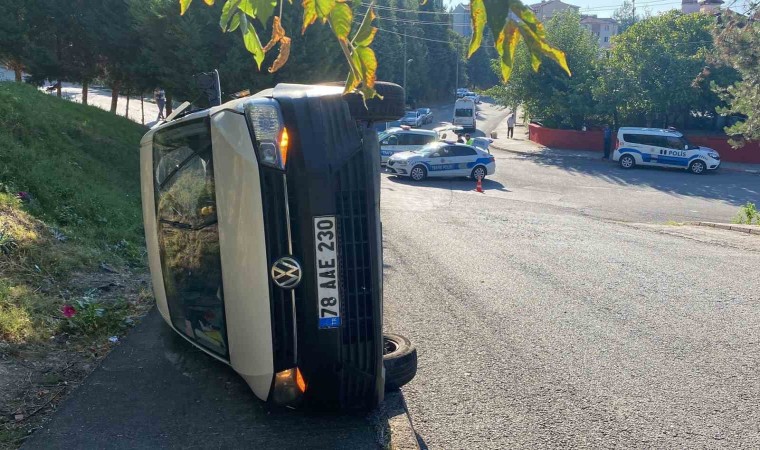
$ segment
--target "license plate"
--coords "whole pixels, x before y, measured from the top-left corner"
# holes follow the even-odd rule
[[[337,238],[336,220],[334,216],[313,217],[314,229],[317,282],[318,302],[317,309],[319,313],[319,329],[337,328],[341,326],[340,311],[339,283],[337,252],[336,246]]]

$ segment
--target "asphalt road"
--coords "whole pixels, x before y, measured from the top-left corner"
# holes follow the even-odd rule
[[[760,238],[716,230],[651,224],[681,218],[717,219],[733,215],[739,202],[757,197],[759,177],[730,173],[699,177],[657,170],[624,172],[605,162],[567,158],[533,158],[497,151],[497,175],[485,181],[486,194],[474,193],[472,180],[430,180],[418,184],[383,175],[382,208],[384,231],[386,329],[408,335],[419,348],[419,373],[403,392],[423,448],[640,447],[758,447],[760,443],[760,276]],[[49,426],[31,437],[26,448],[124,448],[186,447],[377,448],[377,425],[373,417],[326,416],[305,412],[268,412],[229,368],[200,353],[169,331],[154,311],[62,407]],[[478,128],[488,134],[507,113],[483,103]],[[437,109],[437,120],[447,120],[446,106]]]
[[[675,218],[726,219],[746,197],[757,199],[759,177],[729,173],[698,177],[658,170],[621,174],[615,166],[599,161],[565,161],[555,163],[501,153],[496,176],[485,182],[486,194],[473,192],[474,182],[462,180],[429,180],[418,184],[384,175],[382,198],[384,235],[386,329],[407,335],[417,345],[420,359],[417,377],[402,389],[423,448],[541,448],[545,447],[702,448],[757,448],[760,444],[760,288],[760,238],[699,228],[650,224]]]

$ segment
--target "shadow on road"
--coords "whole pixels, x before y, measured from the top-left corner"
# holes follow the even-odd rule
[[[628,170],[622,169],[617,163],[599,158],[583,158],[570,155],[564,156],[560,150],[538,155],[523,155],[522,158],[529,159],[541,166],[559,168],[574,174],[594,177],[620,185],[648,187],[678,196],[699,197],[724,201],[736,205],[742,205],[749,201],[757,202],[760,197],[760,176],[722,170],[701,175],[695,175],[681,169],[653,167],[638,167]]]
[[[26,448],[66,449],[95,448],[315,448],[378,449],[377,417],[335,414],[302,410],[270,409],[255,397],[243,380],[230,368],[191,346],[166,325],[155,308],[103,362],[100,366],[64,404],[45,428],[33,435],[25,444]]]
[[[423,181],[417,182],[405,177],[401,177],[393,175],[390,175],[386,178],[391,182],[398,184],[414,187],[425,187],[436,188],[459,191],[475,191],[476,182],[468,178],[459,177],[457,178],[429,178]],[[482,181],[482,186],[484,191],[493,190],[504,192],[510,192],[501,182],[487,178]]]

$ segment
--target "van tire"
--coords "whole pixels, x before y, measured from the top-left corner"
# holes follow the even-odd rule
[[[621,156],[619,160],[619,163],[622,168],[627,170],[628,169],[632,169],[636,164],[635,158],[631,155],[626,153]]]
[[[385,369],[385,391],[397,389],[406,384],[413,379],[416,374],[417,368],[417,353],[416,349],[406,337],[397,334],[384,333],[383,338],[383,361]]]
[[[698,159],[696,159],[690,164],[688,168],[691,173],[699,175],[702,174],[706,173],[707,169],[707,168],[706,164],[702,161]]]
[[[383,97],[382,100],[376,97],[366,101],[366,108],[362,96],[354,93],[345,95],[344,99],[349,106],[349,110],[353,119],[371,122],[388,122],[397,120],[404,116],[405,112],[404,95],[404,89],[400,86],[394,83],[384,82],[379,81],[375,83],[375,89],[378,94]]]

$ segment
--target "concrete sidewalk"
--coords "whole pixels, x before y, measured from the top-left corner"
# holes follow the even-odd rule
[[[195,348],[171,331],[154,309],[124,340],[71,396],[43,429],[35,433],[26,441],[24,448],[34,449],[195,448],[313,448],[376,449],[380,447],[378,429],[388,428],[376,423],[378,417],[312,413],[288,410],[268,411],[263,402],[259,401],[235,372]]]
[[[602,152],[589,150],[588,151],[551,148],[540,145],[528,139],[528,126],[519,124],[515,127],[513,140],[507,137],[507,132],[508,128],[505,119],[496,128],[497,137],[490,147],[499,150],[528,156],[543,157],[569,157],[587,159],[602,159]],[[741,172],[753,174],[760,174],[760,164],[747,164],[741,163],[723,162],[720,167],[719,171],[728,171]],[[610,163],[615,164],[612,160]]]

